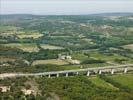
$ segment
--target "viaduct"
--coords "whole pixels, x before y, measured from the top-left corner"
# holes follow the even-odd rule
[[[45,76],[49,77],[49,78],[54,76],[55,77],[63,76],[68,77],[70,75],[78,75],[82,73],[83,74],[88,76],[98,74],[110,73],[113,74],[119,72],[127,73],[129,71],[133,71],[133,64],[129,64],[125,65],[120,65],[114,66],[98,67],[94,68],[93,66],[93,68],[79,69],[72,70],[56,71],[48,72],[32,73],[6,73],[0,74],[0,79],[15,77],[21,77],[26,76],[24,77],[31,76]]]

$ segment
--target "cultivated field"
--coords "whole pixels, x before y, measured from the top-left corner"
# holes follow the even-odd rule
[[[56,59],[51,59],[47,60],[35,60],[33,63],[33,65],[36,65],[47,64],[60,65],[64,65],[69,64],[69,63],[62,60]]]
[[[38,52],[39,50],[39,48],[37,48],[36,44],[30,44],[26,43],[22,44],[18,43],[10,43],[6,44],[2,44],[2,45],[13,48],[18,48],[24,51],[29,52]]]
[[[17,34],[17,37],[21,38],[19,39],[27,38],[31,38],[35,39],[40,37],[44,35],[43,34],[37,33],[32,33],[26,34],[28,33],[24,33],[22,34]]]
[[[57,46],[46,44],[40,44],[40,46],[44,49],[49,49],[53,50],[60,49],[65,49],[63,47]]]

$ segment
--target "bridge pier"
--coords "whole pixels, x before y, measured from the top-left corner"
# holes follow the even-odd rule
[[[76,72],[76,75],[80,74],[78,73],[80,72]]]
[[[124,71],[124,73],[127,73],[127,68],[125,68]]]
[[[114,74],[114,69],[112,69],[111,72],[111,74]]]
[[[59,73],[58,74],[57,72],[56,77],[59,77]]]
[[[87,76],[90,76],[90,71],[88,71],[87,74]]]
[[[99,74],[102,74],[102,70],[99,70]]]
[[[49,74],[48,77],[49,78],[52,76]]]
[[[66,73],[66,77],[68,77],[68,73]]]

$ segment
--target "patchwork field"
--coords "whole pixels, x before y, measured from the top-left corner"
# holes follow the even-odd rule
[[[31,64],[33,65],[37,65],[41,64],[39,65],[43,64],[47,64],[60,65],[64,65],[69,64],[69,63],[62,60],[56,59],[51,59],[49,60],[36,60]]]
[[[44,49],[49,49],[53,50],[60,49],[65,49],[63,47],[57,46],[46,44],[40,44],[40,46]]]
[[[6,44],[1,44],[8,47],[17,48],[18,48],[24,51],[29,52],[38,52],[39,50],[39,48],[35,45],[37,44],[32,44],[24,43],[26,44],[14,43],[10,43]]]

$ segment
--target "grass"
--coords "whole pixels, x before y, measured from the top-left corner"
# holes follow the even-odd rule
[[[39,50],[39,48],[35,45],[37,44],[34,44],[30,43],[32,44],[26,43],[21,44],[19,43],[10,43],[6,44],[2,44],[5,46],[14,48],[18,48],[24,51],[29,52],[38,52]]]
[[[40,46],[44,49],[49,49],[53,50],[60,49],[65,49],[63,47],[57,46],[46,44],[41,44]]]
[[[119,90],[111,84],[103,80],[98,77],[90,77],[89,80],[92,80],[90,81],[98,87],[107,89],[112,90]]]
[[[107,76],[110,78],[114,81],[119,83],[120,84],[129,88],[133,90],[133,74],[117,74],[119,75]]]
[[[44,64],[48,64],[59,65],[63,65],[70,64],[62,60],[56,59],[50,59],[48,60],[36,60],[31,64],[35,65]]]

